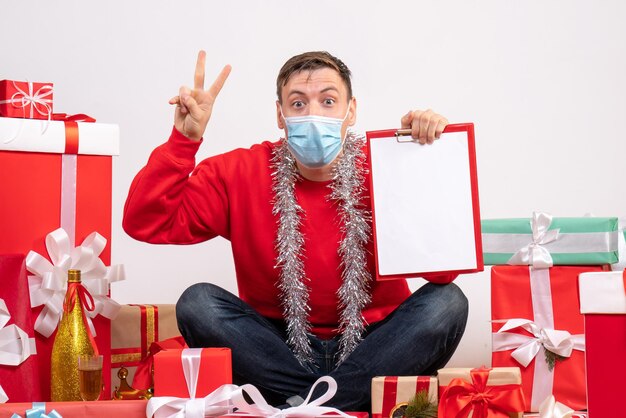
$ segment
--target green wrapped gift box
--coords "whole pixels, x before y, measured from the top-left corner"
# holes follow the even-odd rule
[[[618,262],[618,217],[607,218],[597,217],[562,218],[552,218],[545,214],[534,214],[533,218],[487,219],[481,221],[484,262],[487,265],[518,264],[533,264],[531,254],[535,251],[539,250],[548,255],[554,265],[593,265],[612,264]],[[515,254],[515,260],[511,259]]]

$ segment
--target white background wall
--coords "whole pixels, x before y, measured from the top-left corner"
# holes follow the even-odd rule
[[[358,102],[358,131],[398,127],[400,117],[411,108],[433,108],[455,122],[475,122],[482,217],[528,217],[533,210],[544,210],[560,216],[575,216],[590,212],[603,217],[625,213],[626,146],[623,123],[626,112],[626,3],[619,1],[436,1],[241,1],[69,1],[0,1],[0,78],[55,82],[55,112],[92,114],[101,122],[120,124],[122,154],[114,159],[112,262],[125,264],[128,280],[113,287],[113,297],[123,303],[173,303],[187,286],[198,281],[212,281],[236,292],[230,245],[221,239],[193,246],[154,246],[134,241],[121,230],[122,207],[132,178],[145,162],[150,151],[169,137],[174,111],[167,103],[181,84],[191,85],[197,51],[202,48],[208,51],[207,80],[211,80],[227,62],[234,70],[219,98],[199,158],[280,136],[275,120],[275,77],[285,59],[308,50],[327,50],[343,59],[354,73],[353,86]],[[471,300],[471,314],[466,336],[452,363],[469,366],[489,363],[489,274],[485,273],[457,280]]]

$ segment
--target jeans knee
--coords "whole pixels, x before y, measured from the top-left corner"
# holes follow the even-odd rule
[[[461,289],[454,283],[443,285],[429,283],[424,286],[429,298],[428,302],[432,311],[432,318],[435,322],[435,328],[443,327],[444,329],[457,328],[462,332],[465,328],[467,320],[469,307],[467,298]]]
[[[460,318],[464,318],[464,322],[466,320],[468,315],[469,307],[468,299],[460,288],[454,283],[451,283],[444,286],[445,299],[447,302],[448,307],[450,311]]]
[[[196,283],[185,290],[179,298],[176,304],[176,315],[178,323],[184,323],[194,319],[198,314],[206,312],[210,306],[212,297],[221,289],[216,285],[209,283]]]

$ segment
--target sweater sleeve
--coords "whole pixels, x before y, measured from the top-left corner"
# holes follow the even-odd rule
[[[146,165],[136,176],[131,185],[124,209],[123,228],[132,237],[141,241],[160,244],[193,244],[213,238],[218,235],[228,238],[229,234],[228,204],[227,193],[223,177],[223,161],[219,156],[206,159],[195,168],[195,155],[201,143],[191,141],[174,128],[169,140],[155,149],[150,156]]]
[[[424,279],[430,282],[437,284],[446,284],[450,283],[455,280],[458,276],[458,274],[456,273],[450,273],[448,274],[444,274],[429,276],[424,277]]]

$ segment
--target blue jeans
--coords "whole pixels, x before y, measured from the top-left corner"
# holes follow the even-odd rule
[[[233,383],[238,384],[250,383],[257,387],[270,404],[281,408],[302,402],[314,382],[322,375],[331,375],[338,383],[338,393],[325,404],[346,411],[370,411],[371,378],[377,376],[418,375],[432,375],[446,364],[455,350],[464,332],[468,311],[467,299],[455,284],[439,285],[428,283],[416,291],[383,320],[369,325],[364,333],[362,342],[343,363],[337,366],[338,338],[322,340],[310,334],[315,363],[309,367],[302,367],[286,343],[285,323],[261,316],[247,304],[231,293],[213,284],[199,283],[190,287],[183,293],[176,306],[178,326],[189,347],[228,347],[232,349]],[[326,390],[325,385],[319,385],[313,399]]]

